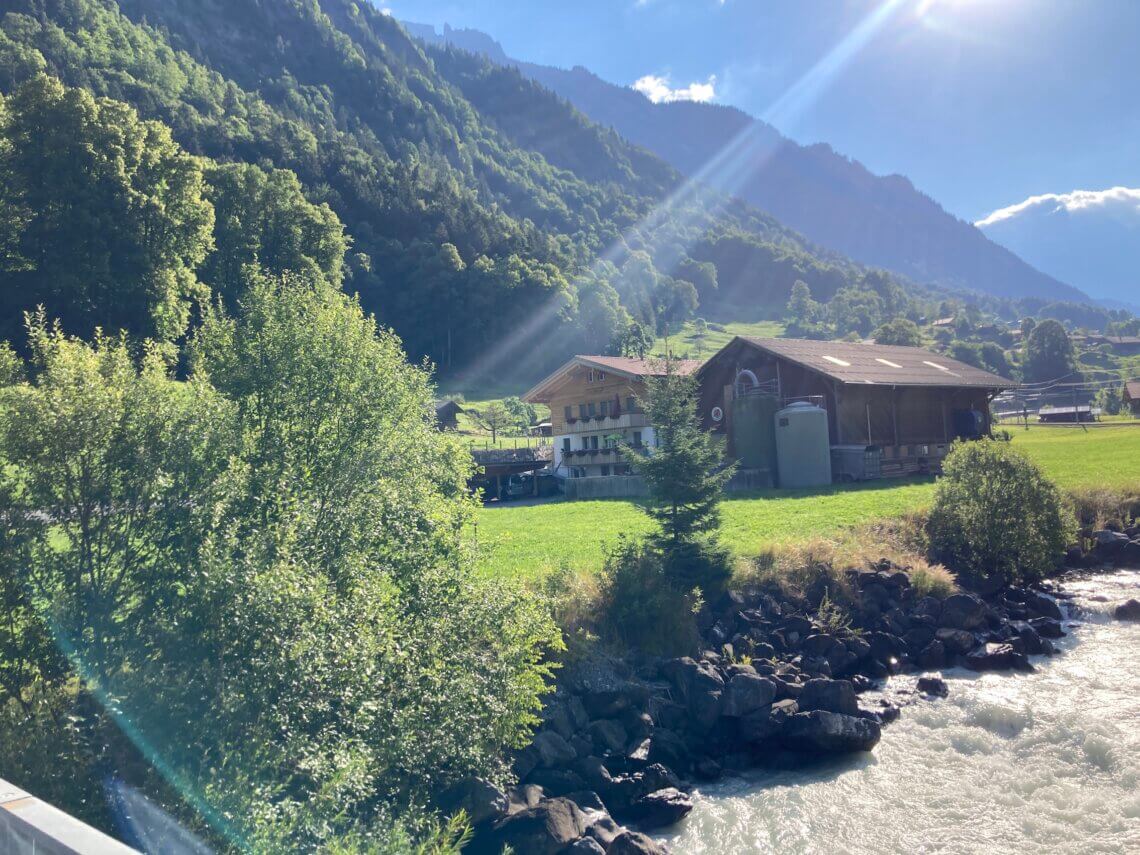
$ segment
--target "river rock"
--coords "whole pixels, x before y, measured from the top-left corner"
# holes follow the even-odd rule
[[[1011,643],[1021,652],[1030,655],[1036,655],[1046,652],[1042,638],[1028,622],[1022,621],[1011,621],[1009,625],[1016,637]]]
[[[944,667],[946,663],[946,653],[945,648],[942,642],[937,640],[933,640],[920,651],[916,657],[915,663],[919,668],[926,669],[939,669]]]
[[[534,853],[538,855],[556,855],[584,835],[587,825],[585,814],[573,801],[565,798],[556,798],[542,801],[534,807],[525,809],[503,819],[495,828],[494,838],[499,847],[508,845],[516,852]]]
[[[649,829],[666,827],[675,824],[693,809],[693,803],[688,795],[676,788],[670,787],[650,793],[636,800],[623,814],[623,818],[635,822],[643,828]]]
[[[940,625],[947,628],[971,631],[980,627],[986,622],[986,606],[978,597],[970,594],[960,593],[949,597],[943,602],[939,620]]]
[[[576,759],[577,753],[564,738],[554,731],[542,731],[536,735],[533,741],[533,747],[538,751],[539,765],[545,768],[551,768],[564,766]]]
[[[799,709],[805,711],[819,710],[851,716],[857,714],[858,704],[852,684],[846,680],[810,679],[797,699]]]
[[[650,763],[659,763],[669,768],[678,770],[682,772],[688,768],[691,756],[687,743],[673,731],[663,728],[656,728],[650,737],[647,759]]]
[[[453,814],[460,810],[465,812],[472,826],[477,827],[489,824],[505,816],[510,808],[510,800],[505,792],[484,779],[476,777],[461,780],[447,789],[441,796],[439,802],[445,813]]]
[[[1113,611],[1113,617],[1118,620],[1129,621],[1140,621],[1140,602],[1135,599],[1128,599],[1130,600],[1116,606]]]
[[[1030,625],[1042,639],[1057,639],[1065,636],[1060,619],[1044,618],[1034,618],[1029,621]]]
[[[935,639],[943,645],[946,653],[951,655],[968,653],[976,646],[976,639],[972,632],[960,629],[942,628],[935,632]]]
[[[1124,545],[1116,557],[1116,565],[1120,567],[1140,567],[1140,539],[1133,539]]]
[[[805,752],[824,754],[869,751],[877,744],[881,736],[881,728],[877,722],[854,716],[819,710],[792,714],[785,723],[781,734],[784,742],[791,747]]]
[[[942,678],[936,677],[920,677],[917,682],[916,689],[925,694],[944,698],[948,696],[949,690],[947,683]]]
[[[772,681],[762,677],[740,673],[731,678],[723,694],[721,715],[738,718],[770,705],[776,694],[776,684]]]
[[[610,719],[604,719],[589,723],[588,731],[596,747],[616,753],[624,750],[628,740],[627,732],[620,722]]]
[[[1017,652],[1011,644],[987,643],[966,654],[965,665],[972,670],[979,671],[1011,670],[1032,671],[1032,667],[1025,655]]]
[[[606,851],[606,855],[668,855],[669,850],[646,835],[641,833],[627,830],[614,839]]]
[[[572,844],[564,851],[566,855],[605,855],[606,851],[602,844],[592,837],[583,837]]]
[[[1044,617],[1056,620],[1061,620],[1063,615],[1058,605],[1054,599],[1044,594],[1034,591],[1027,591],[1025,595],[1025,605],[1033,617]]]

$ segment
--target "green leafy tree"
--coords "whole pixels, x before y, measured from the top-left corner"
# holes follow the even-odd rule
[[[697,388],[695,378],[678,373],[676,360],[669,358],[664,361],[664,374],[647,379],[646,413],[655,431],[654,445],[644,455],[633,449],[626,449],[626,457],[635,472],[646,480],[650,499],[645,511],[659,526],[653,540],[666,557],[672,578],[686,590],[697,586],[706,592],[719,590],[729,573],[727,561],[716,547],[715,531],[719,523],[719,509],[724,487],[734,472],[735,466],[724,466],[722,447],[713,435],[702,430],[697,412]]]
[[[1075,373],[1077,369],[1072,342],[1061,323],[1052,319],[1045,319],[1035,326],[1026,341],[1023,364],[1026,381],[1039,382],[1064,378]]]
[[[140,120],[134,110],[119,102],[95,99],[83,89],[65,89],[57,80],[37,76],[7,98],[0,129],[0,207],[6,210],[4,267],[0,272],[3,315],[7,324],[0,334],[12,339],[22,312],[42,303],[70,329],[90,337],[96,327],[170,340],[184,332],[192,303],[206,295],[194,272],[210,250],[214,211],[206,199],[202,164],[176,146],[166,126]]]
[[[914,322],[905,318],[894,318],[876,329],[871,335],[878,344],[918,347],[923,346],[923,338],[920,330]]]
[[[698,318],[694,321],[693,332],[693,337],[695,344],[695,351],[698,358],[702,356],[704,351],[705,345],[709,332],[708,323],[702,318]]]
[[[312,278],[319,276],[338,288],[344,277],[344,259],[350,243],[338,218],[327,204],[314,205],[306,199],[297,176],[286,170],[267,171],[250,164],[211,165],[206,169],[207,195],[215,210],[214,248],[199,270],[200,279],[233,304],[238,295],[232,292],[243,280],[243,270],[247,265],[256,264],[267,271],[279,274],[290,271]]]
[[[632,358],[645,359],[652,348],[654,343],[654,337],[647,327],[637,322],[631,322],[627,328],[622,341],[621,351],[622,355]]]
[[[956,444],[944,462],[944,476],[937,482],[933,507],[927,525],[933,557],[956,572],[979,579],[995,578],[1008,582],[1037,579],[1057,566],[1074,532],[1074,520],[1055,485],[1044,476],[1038,466],[1007,443],[985,440],[978,442]]]

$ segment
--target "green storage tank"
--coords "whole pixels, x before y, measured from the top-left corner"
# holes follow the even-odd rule
[[[807,402],[796,402],[778,411],[774,416],[779,484],[782,488],[800,488],[830,485],[832,481],[829,431],[827,412],[823,409]]]
[[[775,396],[754,394],[737,397],[732,401],[732,414],[731,427],[734,452],[742,469],[756,469],[775,474],[776,458],[774,416],[778,408],[778,400]]]

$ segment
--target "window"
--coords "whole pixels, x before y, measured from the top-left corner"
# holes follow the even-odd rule
[[[639,431],[635,431],[633,434],[633,439],[632,446],[639,449],[642,445],[642,433]]]
[[[632,396],[627,398],[627,411],[633,413],[631,412],[636,412],[636,398]]]
[[[617,439],[612,436],[608,436],[605,440],[605,447],[609,449],[613,449],[617,447]]]
[[[564,453],[571,451],[571,441],[570,437],[564,437],[562,447]]]
[[[590,437],[591,445],[591,450],[597,450],[599,447],[599,439],[597,435],[595,435]]]
[[[579,404],[579,415],[580,419],[584,420],[588,417],[587,412],[587,408],[586,404]]]
[[[596,406],[594,402],[590,402],[588,405],[588,414],[590,418],[594,417],[596,413]]]
[[[566,422],[573,422],[573,410],[571,405],[566,405],[564,409],[564,417]]]
[[[587,382],[590,383],[604,381],[606,377],[605,372],[600,370],[590,369],[587,373]]]
[[[605,400],[600,403],[600,414],[604,417],[608,417],[609,413],[609,409],[610,403],[608,400]]]
[[[610,467],[607,465],[601,467],[601,476],[610,476]]]

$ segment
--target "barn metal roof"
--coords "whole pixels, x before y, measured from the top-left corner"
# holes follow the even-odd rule
[[[1140,400],[1140,379],[1127,381],[1125,385],[1125,390],[1128,396],[1132,400]]]
[[[920,348],[851,342],[792,339],[765,339],[737,336],[722,352],[741,342],[834,379],[844,384],[906,386],[963,387],[994,389],[1014,388],[1016,383],[992,373]],[[708,364],[716,361],[719,354],[711,359]]]

